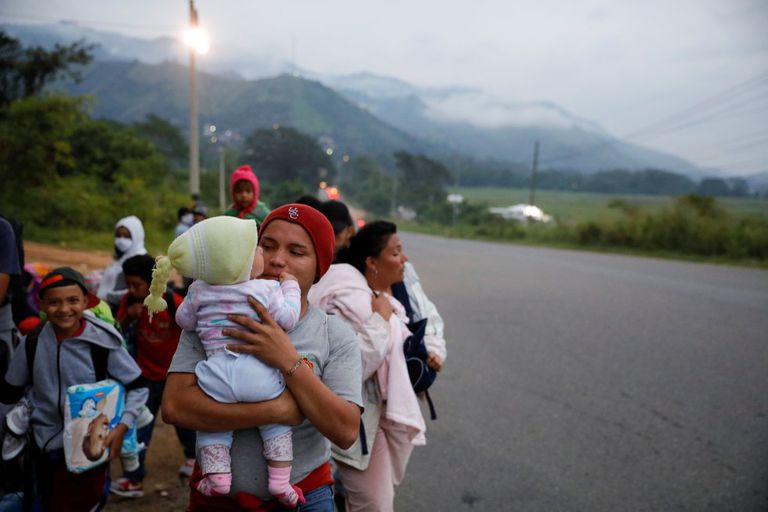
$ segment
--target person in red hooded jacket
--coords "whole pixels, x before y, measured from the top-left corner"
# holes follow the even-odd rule
[[[224,212],[224,215],[237,217],[245,219],[253,219],[260,228],[263,221],[270,212],[269,206],[259,200],[259,182],[250,165],[242,165],[232,173],[230,180],[230,190],[233,202],[229,209]]]

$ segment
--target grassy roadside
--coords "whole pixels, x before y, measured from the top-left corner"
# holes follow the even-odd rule
[[[457,227],[411,223],[400,220],[396,222],[401,231],[426,234],[444,237],[514,244],[528,246],[536,246],[612,254],[620,254],[694,262],[768,269],[768,260],[739,259],[716,256],[701,256],[669,251],[631,249],[623,247],[593,246],[586,247],[575,243],[559,240],[553,236],[531,235],[511,240],[490,236],[477,235],[464,226]],[[25,240],[79,250],[110,250],[113,244],[111,232],[96,232],[74,228],[66,230],[41,229],[33,226],[25,226]],[[154,255],[164,254],[173,236],[172,230],[151,230],[147,244],[148,253]]]
[[[404,231],[453,238],[515,244],[529,246],[536,246],[615,254],[623,254],[688,261],[768,269],[768,261],[762,260],[739,259],[716,256],[701,256],[668,251],[630,249],[625,247],[593,246],[586,247],[582,245],[557,239],[554,234],[542,235],[543,230],[532,229],[529,236],[511,240],[490,236],[478,235],[464,225],[456,227],[413,223],[397,220],[398,228]],[[113,245],[113,234],[109,232],[96,232],[79,228],[63,229],[48,229],[35,226],[25,226],[25,240],[55,245],[60,247],[82,250],[110,250]],[[165,254],[173,236],[172,230],[149,230],[146,245],[148,252],[153,255]]]
[[[613,201],[620,200],[631,206],[650,212],[655,212],[672,205],[675,198],[667,196],[631,194],[607,194],[584,192],[575,192],[555,190],[537,190],[535,203],[546,212],[562,222],[579,222],[597,220],[618,220],[622,212],[609,206]],[[507,206],[519,203],[529,203],[529,189],[521,188],[480,187],[475,188],[461,187],[452,187],[449,192],[463,195],[466,201],[473,203],[483,203],[489,206]],[[756,215],[768,218],[768,198],[740,198],[718,197],[716,203],[733,215]]]
[[[451,227],[432,224],[419,224],[397,220],[398,229],[403,231],[452,238],[519,245],[534,247],[543,247],[609,254],[626,255],[701,263],[736,266],[752,268],[768,269],[768,260],[735,258],[720,256],[705,256],[672,251],[656,250],[644,250],[618,246],[585,246],[580,244],[559,239],[554,235],[541,235],[546,229],[555,230],[548,227],[532,227],[528,235],[520,238],[510,239],[491,236],[478,235],[466,226]]]
[[[24,240],[29,241],[55,245],[60,247],[81,250],[96,250],[111,251],[114,246],[114,233],[110,231],[97,231],[80,228],[49,228],[25,224],[24,229]],[[165,254],[170,243],[173,239],[173,229],[155,229],[150,226],[145,226],[146,234],[145,246],[148,252],[153,255]]]

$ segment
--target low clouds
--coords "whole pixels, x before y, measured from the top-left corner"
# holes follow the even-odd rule
[[[763,0],[691,0],[634,2],[602,0],[571,1],[567,0],[483,0],[456,2],[433,0],[377,2],[289,0],[278,5],[247,0],[196,0],[201,20],[213,35],[212,55],[224,45],[230,52],[287,62],[320,74],[346,74],[364,71],[393,76],[422,87],[464,85],[481,89],[500,101],[483,100],[469,95],[431,103],[430,115],[464,118],[479,125],[492,126],[536,117],[551,123],[568,123],[557,111],[520,106],[533,101],[552,101],[578,117],[592,119],[615,135],[624,135],[713,95],[768,68],[768,3]],[[143,36],[171,34],[186,23],[186,4],[138,0],[128,3],[87,0],[4,0],[0,13],[24,13],[104,23],[104,28]],[[768,130],[768,122],[746,117],[735,125],[702,124],[685,132],[650,138],[642,143],[697,161],[702,155],[690,140],[716,140],[724,134],[747,138]],[[753,158],[749,165],[730,166],[725,148],[721,162],[737,171],[768,168],[768,152],[759,146],[739,155],[741,162]]]

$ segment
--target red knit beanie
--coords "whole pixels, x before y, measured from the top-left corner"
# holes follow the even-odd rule
[[[259,239],[264,232],[269,223],[278,219],[301,225],[308,234],[313,242],[317,263],[317,274],[315,282],[326,273],[334,259],[335,237],[333,228],[325,216],[317,210],[307,205],[301,204],[286,204],[275,209],[267,216],[261,225],[259,232]]]

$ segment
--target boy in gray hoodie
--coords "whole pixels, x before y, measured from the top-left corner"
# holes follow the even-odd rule
[[[107,477],[108,463],[78,474],[68,472],[63,453],[64,408],[68,386],[91,383],[100,379],[98,367],[104,366],[106,376],[122,383],[126,390],[125,409],[119,424],[108,435],[104,443],[110,450],[110,459],[119,456],[124,435],[135,421],[139,409],[147,399],[148,391],[138,366],[122,345],[122,336],[113,326],[84,313],[87,308],[98,302],[97,298],[88,292],[82,274],[68,267],[61,267],[44,276],[39,292],[42,310],[46,313],[48,320],[37,333],[37,343],[33,350],[26,346],[32,335],[22,341],[16,349],[0,389],[0,401],[13,404],[19,400],[27,387],[32,386],[29,394],[35,462],[36,493],[43,510],[87,511],[101,508],[106,498],[104,491]],[[35,355],[31,363],[26,359],[29,352]]]

